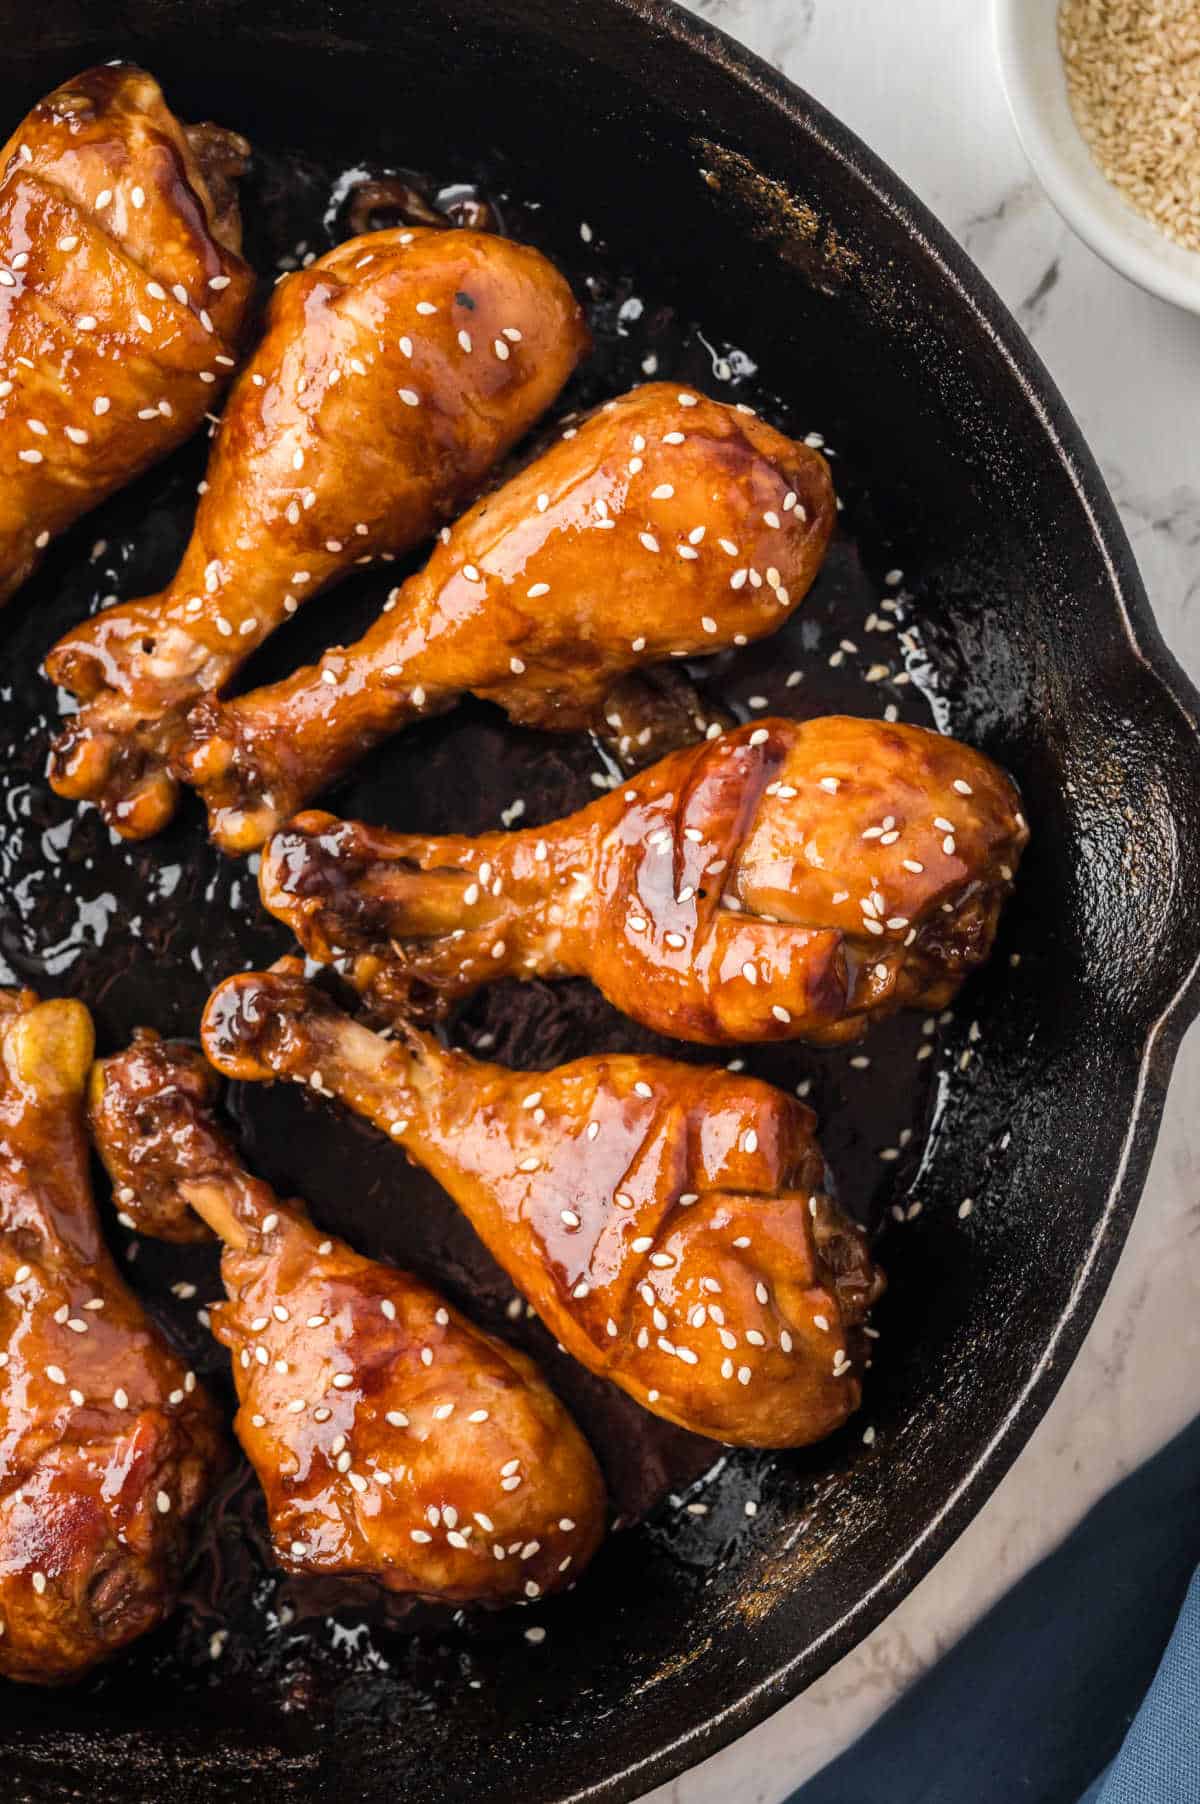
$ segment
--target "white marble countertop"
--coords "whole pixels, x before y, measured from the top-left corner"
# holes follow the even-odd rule
[[[1009,120],[993,55],[989,0],[696,0],[694,10],[749,45],[815,95],[892,165],[960,240],[1017,315],[1074,411],[1118,501],[1165,638],[1194,678],[1200,673],[1200,320],[1153,300],[1110,271],[1064,226],[1029,174]],[[1200,1036],[1193,1031],[1183,1048],[1145,1196],[1114,1281],[1076,1364],[1042,1424],[993,1497],[939,1565],[878,1630],[811,1689],[737,1743],[644,1800],[644,1804],[776,1804],[860,1734],[1006,1588],[1073,1525],[1097,1496],[1161,1445],[1200,1407]]]

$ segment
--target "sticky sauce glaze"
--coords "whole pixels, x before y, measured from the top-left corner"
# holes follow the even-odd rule
[[[43,776],[60,700],[33,672],[68,627],[107,603],[156,592],[171,578],[188,534],[208,448],[202,437],[47,550],[45,565],[0,619],[6,674],[0,697],[0,980],[85,998],[96,1014],[101,1051],[125,1046],[136,1024],[193,1035],[209,991],[233,970],[265,966],[291,943],[259,906],[253,866],[223,859],[206,841],[199,804],[190,801],[163,835],[142,845],[116,841],[97,815],[52,795]],[[755,1529],[750,1512],[770,1494],[770,1457],[724,1450],[657,1420],[558,1352],[437,1184],[371,1129],[294,1086],[247,1086],[234,1097],[247,1162],[285,1194],[304,1194],[321,1226],[431,1279],[480,1325],[533,1352],[598,1452],[620,1522],[649,1518],[631,1555],[639,1564],[667,1558],[684,1582],[702,1585]],[[499,1722],[514,1667],[553,1653],[557,1622],[577,1621],[583,1592],[547,1609],[457,1620],[421,1606],[390,1627],[373,1595],[281,1574],[271,1565],[260,1493],[243,1464],[219,1491],[178,1612],[164,1631],[78,1693],[79,1709],[137,1705],[148,1683],[203,1689],[207,1711],[241,1730],[256,1699],[276,1740],[282,1707],[302,1749],[315,1720],[352,1696],[355,1708],[399,1714],[452,1687],[454,1700]],[[812,591],[782,634],[688,669],[712,707],[738,718],[853,713],[945,725],[936,678],[889,548],[872,537],[870,496],[830,446],[842,510],[833,547]],[[336,812],[419,834],[479,832],[551,821],[593,800],[618,772],[588,738],[524,731],[482,703],[466,702],[444,719],[415,725],[320,800]],[[846,1207],[872,1227],[908,1207],[935,1075],[944,1069],[936,1019],[904,1014],[877,1027],[864,1047],[818,1052],[791,1044],[749,1047],[734,1062],[810,1102]],[[504,228],[555,256],[586,304],[597,347],[538,440],[546,444],[571,413],[657,376],[757,407],[774,424],[801,439],[823,423],[779,403],[751,358],[645,293],[568,219],[496,192]],[[470,1001],[454,1032],[469,1050],[524,1070],[604,1051],[649,1051],[706,1063],[715,1055],[635,1028],[585,983],[494,985]],[[250,259],[262,273],[295,266],[350,234],[346,196],[366,171],[319,170],[308,159],[260,155],[242,191]],[[227,1383],[227,1355],[207,1333],[205,1307],[222,1295],[213,1250],[136,1240],[108,1214],[105,1223],[126,1272],[190,1363],[215,1389]],[[246,668],[246,686],[277,680],[335,639],[351,642],[376,618],[388,588],[422,562],[417,553],[381,574],[366,572],[296,616]],[[821,1451],[792,1459],[819,1491],[828,1481]],[[446,169],[451,198],[481,198]],[[863,1414],[844,1432],[860,1435],[870,1416],[870,1377]]]

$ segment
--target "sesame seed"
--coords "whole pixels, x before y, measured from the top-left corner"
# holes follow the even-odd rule
[[[1074,0],[1065,0],[1058,12],[1058,36],[1072,113],[1097,167],[1113,187],[1156,229],[1186,249],[1200,250],[1200,208],[1185,145],[1192,149],[1190,109],[1196,97],[1195,59],[1200,48],[1200,31],[1194,11],[1187,5],[1145,7],[1127,4],[1100,8]]]
[[[419,406],[420,402],[420,398],[416,391],[409,388],[402,388],[397,391],[400,398],[406,406],[415,407]]]

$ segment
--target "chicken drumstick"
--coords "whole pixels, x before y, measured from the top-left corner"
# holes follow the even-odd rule
[[[753,640],[781,625],[809,588],[823,557],[836,513],[831,480],[824,458],[739,409],[660,382],[605,405],[462,519],[362,640],[281,682],[224,704],[210,700],[196,709],[181,770],[206,799],[214,838],[226,851],[248,851],[365,751],[417,716],[446,709],[466,690],[495,701],[520,723],[556,729],[621,728],[621,679],[640,667]]]
[[[184,127],[169,110],[153,77],[127,64],[92,68],[56,90],[33,109],[0,153],[0,461],[0,603],[28,577],[51,537],[172,450],[196,429],[232,370],[255,279],[240,255],[240,222],[233,183],[249,150],[243,139],[213,126]]]
[[[406,1045],[386,1041],[341,1013],[284,961],[271,972],[231,977],[215,990],[206,1009],[202,1038],[210,1060],[228,1076],[250,1080],[286,1077],[336,1095],[397,1140],[441,1182],[565,1350],[663,1418],[728,1443],[768,1447],[811,1443],[837,1428],[860,1403],[865,1317],[882,1286],[861,1233],[824,1193],[824,1166],[809,1109],[756,1079],[645,1056],[593,1057],[538,1075],[516,1073],[444,1050],[413,1030]]]
[[[7,1678],[49,1684],[73,1680],[159,1623],[171,1611],[191,1520],[226,1460],[216,1412],[192,1374],[175,1358],[122,1281],[102,1241],[89,1184],[82,1095],[94,1044],[89,1014],[78,1001],[39,1002],[29,991],[0,991],[0,1479],[0,1672]]]
[[[455,513],[498,459],[553,400],[589,343],[581,313],[564,279],[539,253],[491,234],[407,228],[353,238],[278,285],[268,312],[265,338],[234,388],[220,426],[192,536],[175,578],[160,595],[112,607],[65,636],[47,657],[48,674],[84,704],[59,735],[51,760],[51,783],[62,795],[95,801],[118,833],[137,839],[159,830],[173,812],[177,787],[167,765],[189,708],[203,693],[220,689],[289,613],[359,564],[409,549]]]
[[[588,976],[630,1017],[662,1034],[712,1044],[800,1038],[823,1044],[858,1037],[872,1020],[903,1004],[938,1010],[990,951],[1000,908],[1028,835],[1015,789],[991,760],[955,741],[916,727],[836,716],[806,723],[770,719],[669,757],[578,813],[547,827],[471,838],[407,836],[314,812],[299,816],[271,838],[259,874],[263,900],[317,960],[336,964],[385,1016],[419,1009],[434,1016],[496,978]]]
[[[578,1429],[526,1356],[475,1328],[424,1283],[318,1233],[299,1202],[281,1203],[266,1184],[245,1173],[213,1111],[214,1080],[198,1052],[143,1029],[127,1052],[96,1065],[91,1086],[91,1122],[98,1149],[135,1222],[159,1234],[195,1211],[223,1239],[222,1273],[229,1300],[212,1311],[215,1334],[231,1352],[239,1400],[236,1433],[265,1490],[275,1554],[287,1571],[372,1578],[390,1591],[456,1602],[509,1603],[530,1600],[574,1582],[598,1545],[604,1528],[605,1498],[600,1472]]]

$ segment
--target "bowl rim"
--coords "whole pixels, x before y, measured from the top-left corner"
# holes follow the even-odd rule
[[[654,1752],[558,1798],[561,1804],[625,1804],[713,1755],[789,1702],[876,1628],[928,1572],[973,1519],[1028,1441],[1074,1361],[1112,1276],[1143,1190],[1173,1064],[1184,1032],[1200,1008],[1200,939],[1174,992],[1145,1035],[1121,1157],[1099,1214],[1089,1255],[1077,1273],[1070,1304],[991,1441],[918,1536],[871,1589],[856,1599],[821,1635],[698,1724],[684,1729]],[[1098,465],[1048,371],[1013,316],[974,262],[901,178],[814,97],[720,28],[684,10],[675,0],[601,0],[654,35],[669,37],[676,48],[717,66],[744,90],[747,107],[768,107],[786,124],[817,143],[904,225],[938,278],[951,288],[1000,355],[1043,428],[1111,572],[1110,592],[1133,658],[1147,669],[1178,713],[1195,750],[1193,777],[1200,784],[1200,694],[1162,639],[1123,527]]]
[[[1094,162],[1071,111],[1057,35],[1058,0],[992,0],[993,42],[1009,111],[1028,164],[1056,210],[1076,234],[1115,271],[1144,290],[1189,312],[1200,313],[1200,253],[1174,243],[1127,203]]]

